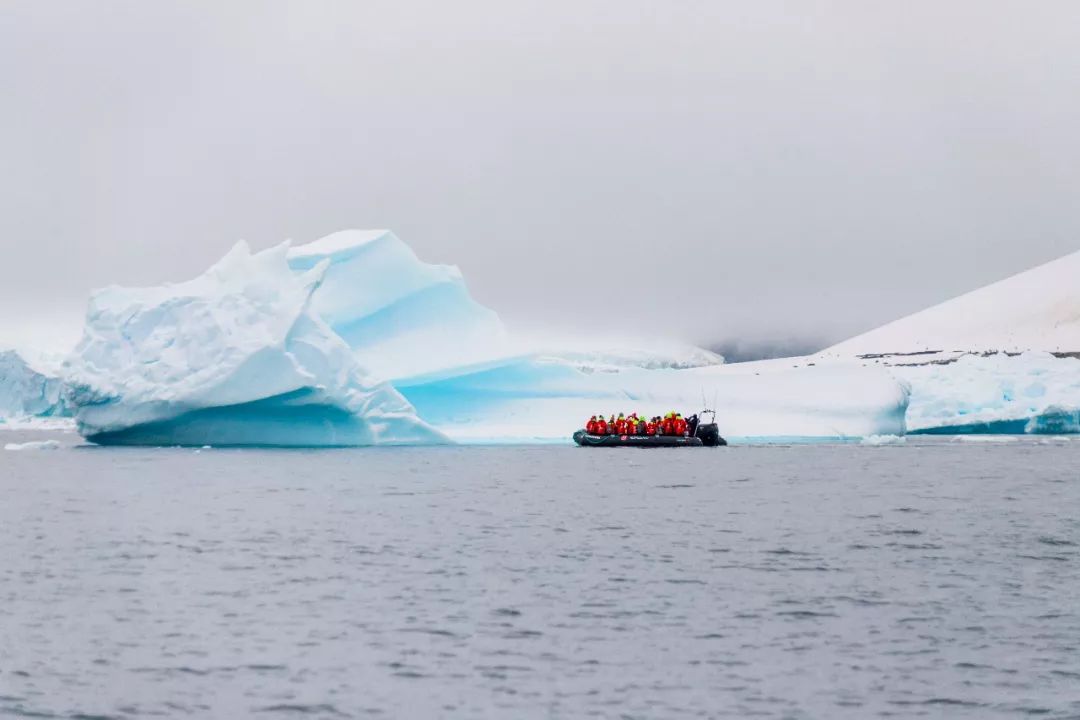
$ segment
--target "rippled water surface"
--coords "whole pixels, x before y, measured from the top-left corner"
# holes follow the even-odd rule
[[[901,446],[742,447],[713,450],[603,450],[563,447],[292,451],[74,448],[70,434],[59,451],[0,451],[0,714],[42,717],[438,717],[815,718],[1080,716],[1080,441],[990,443],[910,442]]]

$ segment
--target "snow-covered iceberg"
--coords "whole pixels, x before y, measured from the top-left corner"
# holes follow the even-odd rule
[[[11,349],[0,351],[0,421],[23,420],[30,418],[54,418],[68,415],[68,410],[63,395],[64,384],[60,377],[59,363],[44,355]]]
[[[312,298],[330,263],[322,261],[298,273],[287,265],[288,244],[255,254],[243,242],[200,277],[185,283],[140,289],[113,287],[97,292],[90,301],[83,338],[64,366],[69,399],[80,433],[94,442],[110,444],[329,446],[444,442],[445,437],[417,417],[409,403],[390,386],[371,377],[358,365],[349,347],[310,308]]]

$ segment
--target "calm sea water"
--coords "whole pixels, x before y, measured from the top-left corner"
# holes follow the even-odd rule
[[[1004,444],[925,441],[885,447],[837,446],[741,447],[713,450],[602,450],[561,447],[292,451],[65,448],[0,454],[0,715],[79,718],[607,717],[656,718],[1080,717],[1080,442],[1025,441]]]

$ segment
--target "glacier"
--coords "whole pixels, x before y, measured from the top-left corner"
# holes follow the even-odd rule
[[[909,384],[912,390],[907,419],[909,432],[924,434],[1063,434],[1080,432],[1077,409],[1080,405],[1080,359],[1056,356],[1048,352],[1026,352],[1022,353],[966,354],[947,362],[892,365],[889,370]]]
[[[907,418],[908,432],[934,434],[1055,434],[1080,432],[1080,287],[1075,280],[1080,274],[1080,252],[1076,252],[916,313],[835,345],[816,356],[817,361],[855,360],[884,369],[912,389]]]
[[[417,417],[413,408],[392,386],[371,376],[356,360],[348,345],[311,310],[312,298],[328,270],[330,262],[320,262],[298,273],[288,265],[288,243],[255,254],[242,242],[204,274],[188,282],[149,288],[106,287],[91,298],[82,339],[63,366],[67,395],[79,432],[91,442],[104,444],[189,445],[333,446],[446,442],[444,435]]]

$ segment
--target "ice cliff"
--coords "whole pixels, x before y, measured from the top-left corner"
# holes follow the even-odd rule
[[[93,442],[124,444],[323,446],[441,442],[444,436],[419,419],[408,402],[389,385],[374,379],[357,363],[348,345],[311,310],[312,298],[331,265],[321,261],[297,273],[288,266],[286,244],[254,255],[242,242],[203,275],[186,283],[139,289],[113,287],[97,292],[90,301],[83,338],[64,366],[69,400],[80,432]]]
[[[922,363],[912,362],[891,364],[887,367],[897,377],[908,383],[913,391],[907,417],[908,432],[935,434],[999,433],[1004,434],[1059,434],[1080,432],[1080,360],[1070,357],[1058,357],[1046,352],[1026,352],[1018,354],[965,354],[951,361]]]
[[[59,363],[30,352],[11,349],[0,351],[0,421],[20,420],[33,417],[60,417],[68,412],[63,396],[63,383],[59,376]]]

